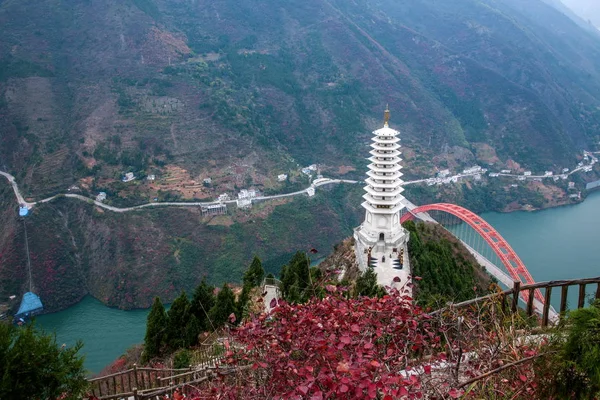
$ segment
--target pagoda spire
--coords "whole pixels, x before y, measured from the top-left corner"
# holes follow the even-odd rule
[[[389,108],[389,104],[386,104],[386,108],[384,112],[384,126],[387,127],[389,126],[390,112]]]

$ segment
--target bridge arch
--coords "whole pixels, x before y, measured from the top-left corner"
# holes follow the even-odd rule
[[[402,216],[401,223],[414,218],[417,214],[432,211],[442,211],[453,215],[469,225],[485,240],[502,262],[512,279],[519,281],[525,284],[534,284],[535,282],[533,278],[521,260],[516,253],[508,243],[493,227],[482,218],[476,214],[464,208],[457,205],[446,203],[438,203],[417,207]],[[539,290],[535,290],[535,298],[543,304],[544,298]],[[526,302],[528,298],[528,293],[523,292],[521,293]]]

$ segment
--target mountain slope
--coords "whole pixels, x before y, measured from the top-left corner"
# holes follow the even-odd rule
[[[477,162],[540,171],[572,165],[582,149],[592,149],[600,139],[600,40],[542,0],[353,0],[306,0],[301,2],[173,0],[122,0],[57,2],[48,0],[3,0],[0,9],[0,167],[16,176],[26,195],[36,199],[70,189],[92,196],[107,191],[107,202],[118,205],[178,198],[204,200],[252,186],[266,192],[287,191],[307,183],[298,165],[317,163],[325,175],[363,177],[371,130],[381,125],[381,112],[388,102],[392,111],[392,126],[402,131],[408,178],[429,176],[436,168],[456,168]],[[63,202],[41,206],[32,217],[33,251],[49,263],[46,270],[62,277],[43,289],[53,308],[68,304],[87,292],[121,307],[146,305],[153,294],[170,294],[170,286],[153,285],[156,281],[173,283],[174,293],[206,272],[216,281],[236,279],[252,251],[264,251],[273,266],[298,247],[295,230],[302,220],[285,220],[275,208],[263,212],[260,226],[249,226],[252,218],[240,212],[228,219],[224,227],[187,211],[175,210],[110,217],[86,206]],[[342,193],[313,206],[294,202],[283,210],[312,222],[304,227],[328,246],[342,238],[358,223],[358,193],[351,203]],[[20,230],[12,208],[0,216],[10,235],[0,235],[0,252],[7,260],[1,276],[11,275],[5,293],[24,285]],[[206,264],[195,263],[184,274],[171,273],[181,252]],[[126,171],[140,178],[155,174],[156,180],[119,181]],[[125,297],[119,293],[121,282],[138,282]],[[145,258],[148,247],[159,249],[160,256]],[[289,180],[278,182],[278,174],[289,174]],[[141,243],[130,242],[144,231]],[[15,207],[9,198],[2,207]]]
[[[360,0],[353,2],[311,0],[287,5],[253,1],[211,3],[169,0],[134,0],[99,4],[79,1],[72,7],[48,1],[3,2],[0,6],[0,19],[6,38],[0,46],[0,61],[3,66],[0,78],[2,133],[0,161],[26,181],[33,195],[57,191],[85,176],[111,179],[126,168],[142,171],[168,163],[184,167],[195,175],[209,175],[234,164],[233,157],[252,167],[248,175],[259,181],[272,177],[275,166],[286,167],[294,160],[332,165],[362,165],[362,144],[378,121],[383,105],[388,101],[394,111],[394,121],[403,131],[408,144],[427,154],[438,154],[449,146],[461,146],[472,152],[471,143],[486,143],[496,149],[501,160],[513,159],[530,167],[572,162],[572,153],[595,142],[598,123],[600,41],[541,0],[459,1],[450,4],[429,0],[410,1]]]

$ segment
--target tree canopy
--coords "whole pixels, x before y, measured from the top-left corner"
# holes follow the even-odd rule
[[[0,322],[0,399],[57,399],[80,400],[83,396],[88,385],[83,365],[84,357],[78,353],[83,345],[80,341],[73,347],[58,346],[54,335],[47,334],[39,331],[32,323],[20,328]]]
[[[144,342],[144,356],[143,358],[146,362],[159,355],[162,347],[166,339],[167,315],[164,307],[158,296],[154,300],[151,310],[147,318],[146,332]]]

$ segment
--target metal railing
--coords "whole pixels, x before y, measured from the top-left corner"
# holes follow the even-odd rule
[[[529,295],[525,308],[525,312],[528,317],[534,316],[534,298],[533,293],[537,290],[544,290],[544,303],[541,312],[541,317],[539,323],[541,327],[548,327],[550,320],[550,314],[553,288],[561,287],[559,316],[563,316],[567,310],[567,300],[569,288],[576,285],[578,289],[577,309],[585,307],[586,291],[587,285],[596,285],[594,299],[600,299],[600,277],[592,278],[568,280],[561,280],[542,282],[522,286],[520,281],[515,281],[511,289],[451,305],[454,308],[463,308],[481,303],[485,301],[496,299],[500,299],[501,307],[504,313],[508,311],[516,314],[519,310],[519,294],[526,291]],[[444,311],[445,308],[430,313],[430,315],[434,315]]]

